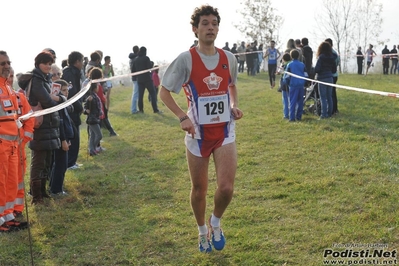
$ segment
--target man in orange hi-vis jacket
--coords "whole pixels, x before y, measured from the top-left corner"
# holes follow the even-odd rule
[[[7,54],[5,51],[0,51],[0,170],[0,233],[15,231],[27,227],[27,223],[17,222],[13,214],[15,197],[18,186],[18,171],[19,163],[18,146],[19,130],[20,124],[17,117],[18,105],[16,94],[11,88],[8,83],[7,80],[10,74],[11,63]]]
[[[14,206],[14,217],[17,218],[22,217],[22,213],[24,209],[24,196],[25,192],[24,183],[24,177],[26,170],[26,157],[25,146],[33,137],[35,118],[29,118],[29,119],[22,121],[22,127],[20,128],[18,152],[19,153],[19,157],[18,178],[17,176],[18,184],[18,190],[15,197]],[[33,112],[23,90],[19,89],[16,93],[18,102],[18,106],[17,117]],[[7,81],[11,87],[13,87],[14,77],[14,71],[11,66],[10,75]]]

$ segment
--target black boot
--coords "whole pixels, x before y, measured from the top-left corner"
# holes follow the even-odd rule
[[[40,180],[35,180],[31,181],[31,185],[30,183],[31,189],[32,199],[31,203],[32,205],[37,204],[43,204],[43,200],[41,190],[41,180],[39,179]]]
[[[46,186],[47,178],[42,178],[41,181],[41,190],[42,198],[51,198],[49,194],[48,194],[46,190]]]

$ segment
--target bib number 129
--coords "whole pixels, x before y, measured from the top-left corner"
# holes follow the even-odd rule
[[[215,115],[224,113],[224,102],[222,101],[218,101],[220,102],[214,102],[206,103],[204,106],[206,110],[206,114],[209,115]]]

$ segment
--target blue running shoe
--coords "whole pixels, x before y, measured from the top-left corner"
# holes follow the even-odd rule
[[[209,223],[211,234],[212,243],[215,249],[217,250],[221,250],[224,248],[226,240],[225,239],[222,229],[219,227],[212,227],[211,222],[210,223],[211,217],[209,220]]]
[[[212,250],[211,242],[210,241],[208,235],[199,235],[199,251],[205,253],[210,253]]]

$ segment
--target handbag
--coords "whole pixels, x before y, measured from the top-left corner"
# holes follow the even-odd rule
[[[43,115],[39,116],[36,116],[35,119],[34,128],[39,128],[43,123]],[[35,111],[43,110],[42,106],[41,105],[39,101],[38,104],[35,106],[31,106],[32,111],[37,112]],[[29,101],[29,97],[31,89],[32,81],[33,77],[32,77],[29,82],[26,94],[26,96],[28,99]]]

